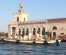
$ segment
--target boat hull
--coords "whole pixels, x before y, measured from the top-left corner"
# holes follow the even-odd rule
[[[4,40],[5,43],[10,44],[24,44],[33,45],[37,45],[35,44],[40,45],[55,45],[55,41],[50,41],[46,43],[43,41],[34,41],[36,42],[32,41],[22,41],[24,40],[16,42],[16,40]]]

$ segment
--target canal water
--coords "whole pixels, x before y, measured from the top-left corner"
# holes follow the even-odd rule
[[[19,44],[0,44],[0,55],[66,55],[66,43],[62,43],[62,44],[59,45],[61,46],[49,45],[48,46],[42,45],[33,45]]]

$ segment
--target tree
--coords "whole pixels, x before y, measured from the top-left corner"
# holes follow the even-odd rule
[[[5,36],[8,37],[8,33],[5,33]]]
[[[0,32],[0,36],[4,36],[8,37],[8,33]]]

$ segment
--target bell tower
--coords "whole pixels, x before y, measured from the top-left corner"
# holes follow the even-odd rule
[[[19,8],[18,12],[14,13],[14,22],[23,22],[28,21],[28,17],[27,19],[28,16],[29,15],[25,13],[23,9],[23,7],[22,0],[20,0]]]

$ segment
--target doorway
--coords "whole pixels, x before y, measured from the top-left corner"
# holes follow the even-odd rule
[[[53,32],[53,39],[56,39],[56,32]]]

